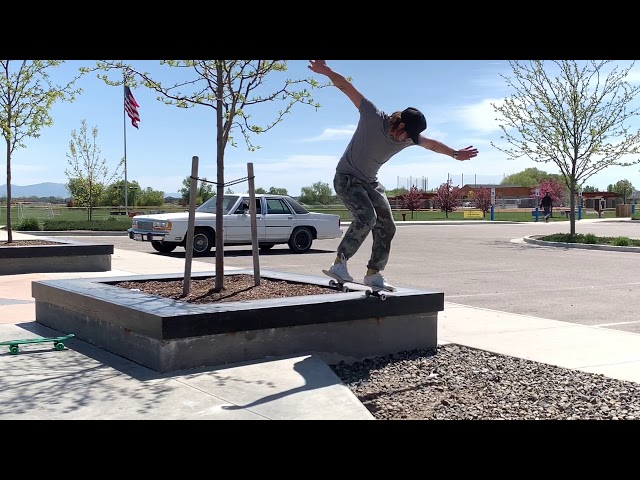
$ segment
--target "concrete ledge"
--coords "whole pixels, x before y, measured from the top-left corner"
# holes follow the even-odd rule
[[[74,333],[76,337],[160,372],[164,372],[262,359],[268,357],[315,352],[330,362],[350,361],[417,348],[435,348],[437,344],[437,316],[444,308],[444,296],[442,292],[400,289],[383,301],[376,297],[365,297],[364,291],[249,301],[202,304],[191,304],[112,286],[115,282],[151,279],[181,279],[181,274],[154,275],[82,279],[49,280],[32,282],[32,295],[36,302],[36,322],[66,333]],[[262,277],[300,283],[328,286],[328,278],[269,271],[261,271]],[[211,277],[214,272],[192,274],[192,279]],[[252,270],[236,270],[225,275],[252,274]]]
[[[34,273],[67,272],[98,272],[111,270],[111,258],[115,247],[111,244],[94,244],[80,243],[65,239],[63,240],[45,237],[40,239],[58,243],[54,245],[30,245],[0,246],[0,275]]]

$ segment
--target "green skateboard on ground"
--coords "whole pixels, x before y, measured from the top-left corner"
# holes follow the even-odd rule
[[[20,350],[18,345],[27,344],[31,344],[53,342],[54,348],[57,350],[64,350],[65,346],[63,341],[74,337],[74,334],[68,334],[68,335],[57,337],[46,337],[40,338],[22,339],[0,342],[0,346],[9,346],[9,350],[11,354],[18,354]]]

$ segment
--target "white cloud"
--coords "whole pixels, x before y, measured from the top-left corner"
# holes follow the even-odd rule
[[[324,129],[322,133],[314,137],[298,140],[304,142],[330,141],[335,140],[347,139],[351,137],[355,131],[357,125],[349,125],[339,128],[328,128]]]
[[[491,104],[495,104],[499,106],[503,104],[504,99],[485,99],[480,102],[460,107],[455,110],[456,116],[456,120],[468,128],[484,134],[500,131],[499,123],[495,120],[500,116]]]

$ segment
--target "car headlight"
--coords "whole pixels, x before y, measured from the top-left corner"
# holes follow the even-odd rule
[[[158,220],[153,222],[153,229],[156,230],[171,230],[172,226],[172,222],[171,221],[161,220],[163,221]]]

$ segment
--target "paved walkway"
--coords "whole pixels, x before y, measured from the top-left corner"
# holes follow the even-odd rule
[[[213,369],[193,370],[183,373],[160,374],[74,338],[65,343],[70,349],[62,353],[48,347],[25,347],[23,354],[13,355],[0,351],[0,419],[374,419],[366,409],[321,359],[312,355],[271,359],[256,363],[231,365]],[[445,310],[439,314],[439,343],[453,343],[640,383],[640,335],[466,306],[445,302]],[[183,272],[183,259],[155,256],[152,262],[146,253],[115,249],[111,272],[29,274],[0,276],[0,341],[55,335],[59,333],[35,322],[35,304],[31,294],[31,282],[46,279],[117,276],[121,275]],[[194,261],[192,271],[211,271],[211,265]],[[35,237],[14,232],[14,239],[31,239]],[[0,240],[6,240],[6,232],[0,230]]]

